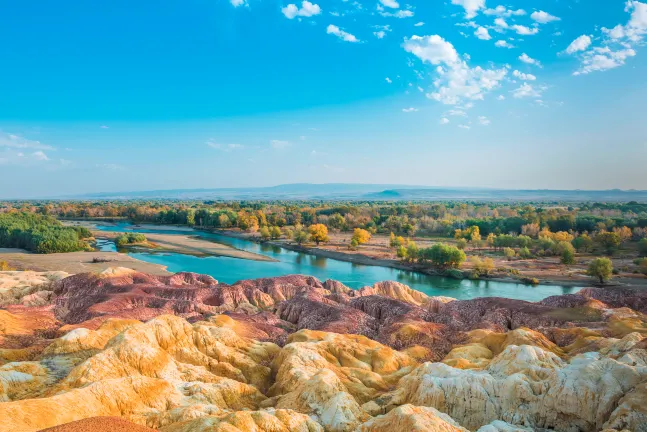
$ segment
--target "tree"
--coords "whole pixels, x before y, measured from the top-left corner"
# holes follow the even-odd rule
[[[359,246],[359,245],[367,243],[371,238],[371,234],[367,231],[363,229],[359,228],[355,228],[351,241],[355,241],[356,242],[356,246],[355,247]]]
[[[416,243],[412,241],[410,241],[406,249],[406,257],[409,262],[413,262],[418,259],[419,259],[419,254],[420,252],[418,247]]]
[[[282,235],[281,230],[278,226],[272,226],[269,231],[270,231],[270,235],[271,239],[279,239],[281,236]]]
[[[271,236],[270,231],[267,226],[264,226],[260,228],[259,233],[262,240],[269,240]]]
[[[532,257],[532,253],[530,251],[527,247],[522,247],[524,248],[519,249],[518,254],[519,257],[523,259],[527,259]]]
[[[507,247],[506,246],[503,250],[504,256],[509,260],[513,259],[516,255],[514,249]]]
[[[189,209],[187,212],[186,221],[188,226],[194,226],[195,224],[195,210],[193,209]]]
[[[531,223],[529,224],[523,225],[521,228],[521,233],[524,235],[535,238],[537,237],[540,231],[540,227],[539,224],[535,223]]]
[[[488,246],[488,247],[492,248],[494,246],[495,240],[495,236],[493,233],[489,233],[486,239]]]
[[[575,264],[575,256],[572,245],[571,248],[565,248],[562,252],[560,260],[562,264],[569,265]]]
[[[328,234],[328,230],[326,226],[322,224],[314,224],[309,227],[309,232],[312,240],[318,245],[322,242],[328,242],[329,240]]]
[[[475,276],[488,275],[493,271],[495,267],[494,262],[491,258],[486,258],[482,260],[479,257],[473,256],[470,260],[473,266]]]
[[[359,243],[357,239],[353,237],[351,240],[349,247],[349,249],[354,250],[358,249]]]
[[[464,238],[459,238],[456,243],[456,245],[459,249],[464,250],[467,245],[467,240]]]
[[[404,260],[408,259],[407,258],[407,248],[402,245],[401,245],[397,247],[396,256],[401,259]]]
[[[222,228],[227,228],[231,227],[231,221],[228,215],[226,214],[221,214],[218,218],[218,226]]]
[[[571,243],[575,247],[578,252],[585,252],[591,249],[593,245],[593,241],[588,234],[582,234],[574,239]]]
[[[294,238],[295,242],[299,245],[302,245],[306,243],[308,239],[308,233],[302,229],[296,229],[294,233]]]
[[[633,234],[631,230],[631,229],[626,226],[622,226],[624,227],[619,227],[613,228],[613,232],[619,236],[621,242],[624,243],[630,240],[631,240]]]
[[[605,250],[608,255],[612,255],[617,249],[620,245],[621,241],[620,237],[617,233],[605,231],[597,234],[594,239],[595,243]]]
[[[643,238],[638,242],[638,246],[639,252],[641,256],[647,256],[647,238]]]
[[[596,258],[592,260],[588,267],[587,274],[593,277],[598,278],[600,284],[603,284],[612,277],[613,267],[611,260],[607,258]]]
[[[432,265],[442,269],[455,268],[460,267],[461,263],[465,261],[466,257],[465,253],[461,250],[454,246],[452,246],[442,243],[433,245],[429,248],[425,249],[422,252],[424,259],[431,261]]]

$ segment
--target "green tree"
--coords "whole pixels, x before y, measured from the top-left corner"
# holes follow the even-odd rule
[[[603,284],[611,278],[613,271],[613,266],[611,260],[607,258],[596,258],[592,260],[588,267],[587,274],[598,279],[601,285]]]
[[[266,226],[264,226],[260,228],[259,233],[262,240],[268,240],[271,238],[271,234],[269,228]]]
[[[457,247],[462,250],[464,250],[467,245],[467,240],[464,238],[459,238],[456,243],[456,247]]]
[[[424,259],[429,260],[434,266],[442,269],[457,268],[465,261],[466,257],[465,253],[461,250],[454,246],[452,246],[442,243],[438,243],[426,249],[422,253]]]
[[[396,256],[401,259],[404,260],[408,259],[407,258],[407,248],[403,245],[401,245],[397,247]]]
[[[571,243],[575,247],[578,252],[586,252],[590,251],[593,246],[593,241],[588,234],[582,234],[577,237],[573,239]]]
[[[294,233],[294,238],[295,242],[299,245],[302,245],[306,243],[308,239],[308,233],[302,229],[296,229]]]
[[[515,250],[511,248],[507,247],[506,246],[503,250],[504,256],[507,258],[505,259],[512,260],[516,255]]]
[[[562,264],[569,265],[575,264],[575,255],[571,245],[571,248],[566,248],[562,251],[560,261]]]
[[[530,251],[527,247],[522,247],[524,248],[519,249],[518,254],[519,257],[523,259],[528,259],[532,257],[532,253]]]
[[[647,256],[647,238],[642,238],[638,243],[638,249],[641,256]]]
[[[412,241],[410,241],[407,246],[406,251],[406,257],[409,262],[413,262],[419,259],[419,249],[416,243]]]
[[[597,234],[594,239],[595,243],[599,245],[605,251],[607,255],[611,255],[617,250],[621,243],[621,238],[617,233],[604,231]]]
[[[278,239],[280,238],[282,234],[281,229],[277,226],[271,226],[269,232],[270,230],[270,235],[271,239]]]

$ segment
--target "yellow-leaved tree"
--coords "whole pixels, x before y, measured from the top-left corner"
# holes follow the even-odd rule
[[[328,232],[327,227],[323,224],[314,224],[309,226],[309,231],[312,242],[313,240],[318,246],[322,242],[324,243],[329,241]]]

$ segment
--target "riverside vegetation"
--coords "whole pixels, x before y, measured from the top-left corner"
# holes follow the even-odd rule
[[[44,221],[51,216],[61,219],[128,220],[137,223],[174,224],[202,229],[235,230],[263,240],[282,240],[303,246],[310,241],[323,248],[336,237],[348,233],[347,253],[365,252],[374,239],[389,235],[388,245],[392,257],[419,268],[434,268],[448,275],[460,277],[462,273],[454,271],[465,263],[472,277],[490,276],[494,270],[509,267],[515,260],[536,260],[554,257],[565,267],[589,261],[597,256],[611,257],[612,273],[647,275],[647,204],[634,202],[622,203],[584,203],[580,204],[540,203],[414,202],[314,202],[274,201],[270,202],[130,201],[31,201],[0,203],[0,211],[15,216],[16,212],[41,215]],[[53,251],[86,247],[74,239],[74,234],[70,231],[63,247],[42,246],[41,251]],[[601,278],[584,263],[587,272],[598,281],[606,282],[610,277]],[[535,277],[528,277],[528,282],[536,282]],[[39,249],[30,245],[30,251]]]

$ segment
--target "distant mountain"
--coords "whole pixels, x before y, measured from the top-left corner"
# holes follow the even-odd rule
[[[279,185],[270,187],[240,188],[185,189],[95,193],[63,197],[59,199],[97,199],[101,200],[118,199],[167,199],[190,200],[359,200],[446,200],[495,201],[534,201],[547,202],[558,201],[577,202],[594,201],[605,202],[632,201],[647,202],[647,191],[613,189],[609,190],[520,190],[484,188],[410,186],[406,185],[337,183],[319,184],[299,183]]]

